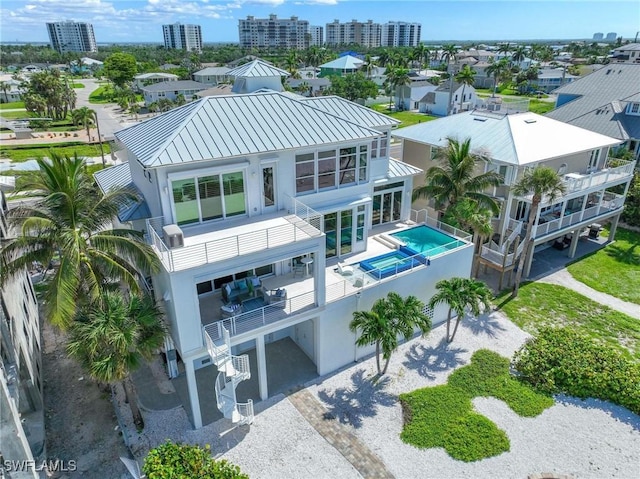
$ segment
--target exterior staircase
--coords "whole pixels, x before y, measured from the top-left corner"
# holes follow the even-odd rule
[[[215,343],[205,331],[204,335],[208,351],[218,370],[218,375],[215,381],[215,389],[217,406],[226,418],[237,424],[251,424],[254,417],[253,402],[250,398],[247,403],[238,403],[236,396],[237,385],[242,381],[250,379],[251,375],[248,355],[235,356],[231,354],[230,336],[227,329],[223,327],[223,337]]]

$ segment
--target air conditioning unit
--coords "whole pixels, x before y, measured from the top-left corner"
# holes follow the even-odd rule
[[[167,246],[172,249],[184,246],[184,238],[183,233],[179,226],[175,224],[171,224],[163,227],[164,241]]]

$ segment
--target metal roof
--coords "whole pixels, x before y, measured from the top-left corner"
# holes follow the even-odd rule
[[[290,76],[289,72],[276,67],[261,60],[257,59],[235,68],[227,72],[227,75],[237,77],[257,77]]]
[[[94,175],[96,182],[104,194],[114,188],[123,188],[134,192],[139,197],[139,201],[130,201],[120,206],[117,216],[121,222],[143,219],[151,217],[150,211],[142,194],[132,181],[129,164],[124,163],[98,171]]]
[[[154,72],[152,73],[145,73],[134,76],[134,79],[139,80],[151,79],[158,78],[179,79],[178,75],[172,74],[170,73]]]
[[[337,96],[321,96],[323,97],[304,98],[304,101],[315,108],[352,122],[368,127],[373,128],[383,126],[393,126],[402,122],[372,109]]]
[[[349,55],[345,55],[327,63],[320,65],[320,68],[338,69],[347,70],[357,69],[361,67],[364,63],[364,61],[358,58]]]
[[[209,88],[209,85],[194,81],[190,80],[179,80],[177,81],[165,81],[152,84],[141,88],[142,91],[151,92],[170,91],[191,90],[203,90]]]
[[[309,102],[297,100],[278,92],[265,92],[237,95],[207,97],[114,133],[116,138],[134,154],[140,163],[148,167],[186,163],[203,160],[218,159],[371,138],[379,136],[380,132],[313,107]]]
[[[423,170],[414,166],[410,165],[399,160],[393,158],[389,158],[389,165],[387,174],[387,178],[391,179],[396,178],[412,176],[423,173]]]
[[[470,137],[472,150],[481,152],[496,161],[509,164],[520,165],[530,164],[589,150],[619,144],[619,140],[548,118],[531,112],[517,113],[508,115],[488,112],[471,111],[454,115],[396,130],[391,134],[395,137],[440,147],[446,147],[448,137],[457,138],[460,142]]]
[[[232,70],[227,67],[222,66],[220,67],[208,67],[194,73],[192,74],[195,76],[211,76],[226,75]]]
[[[629,126],[634,132],[638,130],[633,119],[623,113],[615,114],[611,104],[617,100],[626,106],[626,102],[637,100],[640,90],[640,64],[616,64],[607,65],[584,77],[578,79],[553,91],[559,95],[572,95],[576,98],[547,113],[547,117],[621,139],[638,138],[638,136],[632,136]]]

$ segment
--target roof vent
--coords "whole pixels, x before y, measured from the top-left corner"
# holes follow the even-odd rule
[[[486,118],[480,118],[476,117],[475,119],[474,117],[474,121],[479,121],[484,122],[488,119]]]
[[[610,74],[612,70],[613,69],[609,69],[606,71],[606,75]]]
[[[537,120],[533,119],[524,119],[525,123],[529,124],[536,123]]]

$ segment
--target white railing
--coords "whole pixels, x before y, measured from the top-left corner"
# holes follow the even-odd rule
[[[488,246],[481,246],[481,257],[486,260],[497,265],[507,267],[514,265],[524,248],[525,244],[523,240],[519,245],[517,249],[514,253],[507,253],[502,250],[495,250]]]
[[[215,239],[198,244],[169,249],[162,239],[163,218],[153,218],[146,221],[150,243],[154,246],[163,263],[167,270],[172,271],[182,270],[265,250],[314,237],[320,236],[322,232],[304,219],[291,219],[285,224]]]
[[[570,214],[547,222],[543,224],[534,225],[532,234],[534,238],[540,237],[570,226],[622,208],[624,201],[624,196],[611,193],[606,193],[604,198],[601,204],[587,208],[581,211]]]
[[[317,229],[322,231],[322,215],[307,205],[293,197],[286,195],[290,202],[289,213],[297,216],[304,220]]]
[[[238,413],[242,419],[238,422],[241,424],[250,424],[254,417],[254,411],[253,402],[250,398],[247,403],[236,403]]]
[[[448,233],[457,238],[466,241],[471,241],[473,237],[472,234],[442,222],[434,218],[428,217],[428,210],[424,209],[418,210],[411,209],[410,212],[410,219],[417,224],[425,224],[427,225]]]

